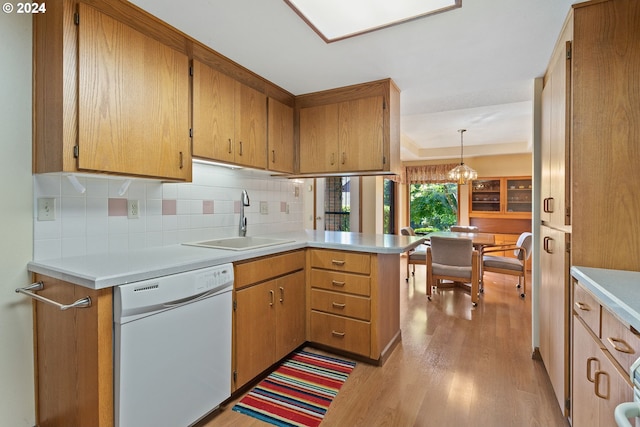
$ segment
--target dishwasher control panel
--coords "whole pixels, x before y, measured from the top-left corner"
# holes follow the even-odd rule
[[[197,275],[195,279],[195,290],[197,293],[210,291],[228,284],[232,284],[234,279],[232,264],[226,264],[223,266],[209,269]]]

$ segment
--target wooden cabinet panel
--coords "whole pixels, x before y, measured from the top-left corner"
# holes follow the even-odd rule
[[[290,173],[294,173],[294,137],[293,108],[278,101],[272,98],[268,98],[268,169],[279,172]]]
[[[341,292],[366,296],[370,296],[371,288],[371,278],[367,276],[323,270],[312,269],[310,273],[310,284],[312,287]]]
[[[300,151],[299,160],[301,173],[337,172],[339,169],[339,165],[337,157],[339,148],[338,143],[339,136],[338,121],[338,104],[324,105],[304,108],[300,109],[299,116],[300,125],[299,126]]]
[[[368,254],[342,251],[322,250],[311,250],[311,267],[314,267],[336,271],[340,271],[358,273],[367,275],[371,273],[371,256]]]
[[[324,291],[325,290],[311,289],[311,309],[333,314],[345,316],[367,321],[371,320],[370,302],[370,298],[344,294],[344,293]]]
[[[299,346],[305,342],[306,320],[305,252],[301,250],[284,254],[264,257],[256,260],[239,263],[234,266],[235,276],[241,280],[234,284],[235,294],[233,329],[233,360],[235,376],[233,386],[235,391],[257,376]]]
[[[67,303],[89,296],[92,302],[91,307],[62,311],[54,306],[34,301],[34,322],[36,382],[37,425],[51,427],[83,426],[112,427],[114,422],[113,379],[113,340],[112,289],[93,290],[41,275],[36,275],[34,280],[44,282],[45,288],[37,293],[46,298]]]
[[[382,96],[376,96],[340,103],[339,108],[339,169],[349,171],[371,171],[382,170],[384,166],[383,137],[384,128],[383,113],[384,100]]]
[[[267,165],[266,159],[267,143],[267,113],[266,96],[262,93],[194,59],[193,64],[193,156],[264,169]]]
[[[310,323],[310,332],[312,341],[338,349],[369,357],[370,353],[371,339],[371,327],[370,323],[345,317],[312,311]]]
[[[189,127],[189,96],[188,57],[177,51],[80,2],[79,7],[80,20],[78,41],[79,74],[78,139],[79,150],[78,169],[180,179],[191,175],[184,170],[191,170]]]
[[[276,280],[278,303],[277,301],[276,320],[276,355],[275,359],[279,360],[284,357],[299,346],[305,341],[305,324],[306,320],[305,311],[305,275],[304,271],[299,271]]]
[[[400,138],[399,117],[399,90],[390,79],[377,81],[303,95],[296,97],[296,113],[299,119],[299,173],[304,174],[371,172],[380,172],[384,171],[399,172],[399,142]]]
[[[540,352],[549,376],[561,410],[566,413],[565,401],[569,398],[569,319],[570,307],[569,255],[567,251],[569,234],[542,225],[541,232],[540,268],[541,272],[539,313],[540,325]]]
[[[193,64],[193,156],[223,161],[234,162],[233,142],[234,134],[234,80],[230,77],[205,65],[194,59]]]

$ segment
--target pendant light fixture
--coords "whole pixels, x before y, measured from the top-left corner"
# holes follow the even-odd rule
[[[463,157],[463,134],[467,129],[459,129],[458,132],[460,132],[460,146],[461,144],[460,164],[448,172],[448,178],[460,185],[464,185],[468,183],[468,181],[473,180],[477,178],[477,173],[475,170],[464,164]]]

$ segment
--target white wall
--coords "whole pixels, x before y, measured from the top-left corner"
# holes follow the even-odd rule
[[[32,188],[31,165],[31,53],[32,49],[31,16],[0,13],[0,145],[2,154],[0,158],[0,221],[2,228],[0,243],[0,271],[2,275],[0,281],[0,426],[29,427],[35,423],[34,402],[33,352],[31,302],[26,298],[15,293],[13,289],[29,284],[30,278],[25,266],[32,256]]]

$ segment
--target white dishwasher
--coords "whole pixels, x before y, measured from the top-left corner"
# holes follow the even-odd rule
[[[233,267],[231,263],[118,286],[114,293],[114,374],[116,427],[188,427],[217,408],[231,394],[231,340]]]

